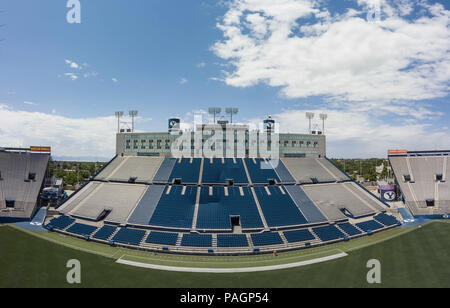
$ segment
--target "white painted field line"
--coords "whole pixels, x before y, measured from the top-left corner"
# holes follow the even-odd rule
[[[218,259],[213,260],[213,263],[223,263],[229,264],[236,263],[240,264],[247,263],[251,264],[260,263],[265,263],[273,261],[286,261],[291,259],[295,259],[311,257],[316,255],[320,255],[327,254],[333,252],[346,253],[340,249],[336,248],[334,249],[328,250],[311,253],[289,257],[287,257],[280,259],[248,260],[238,260],[232,261],[228,260],[220,262],[220,257],[215,257]],[[118,259],[123,259],[127,257],[145,260],[149,262],[164,262],[177,263],[175,262],[182,263],[192,263],[205,264],[212,263],[211,261],[182,260],[169,259],[155,258],[151,258],[144,256],[135,255],[129,254],[124,254]]]
[[[131,266],[144,268],[158,270],[181,272],[208,273],[237,273],[256,272],[278,270],[291,268],[304,266],[319,263],[336,259],[341,258],[347,256],[346,252],[333,255],[329,256],[315,259],[287,264],[283,264],[277,265],[256,267],[238,268],[200,268],[184,267],[164,266],[137,262],[120,259],[116,261],[117,263]]]

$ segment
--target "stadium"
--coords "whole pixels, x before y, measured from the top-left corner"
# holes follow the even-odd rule
[[[0,288],[129,288],[158,288],[150,298],[176,304],[196,304],[239,303],[280,303],[293,288],[329,288],[450,287],[450,206],[449,161],[450,1],[366,0],[332,1],[301,0],[153,1],[30,1],[4,0],[0,6],[0,226]],[[294,289],[292,302],[306,298]],[[159,288],[172,288],[167,297]]]
[[[282,146],[279,160],[250,156],[252,143],[249,139],[242,143],[237,141],[239,130],[244,137],[250,134],[248,126],[225,123],[199,125],[194,133],[202,136],[203,147],[212,136],[206,133],[213,131],[233,132],[232,141],[220,137],[224,144],[213,143],[219,152],[244,153],[233,157],[196,157],[196,146],[192,146],[191,157],[174,158],[172,151],[180,136],[178,127],[180,123],[170,118],[168,135],[160,133],[118,133],[117,138],[117,155],[87,184],[58,207],[59,215],[45,223],[50,230],[108,244],[144,250],[199,254],[246,254],[289,250],[317,246],[350,239],[382,231],[399,225],[399,221],[389,213],[389,207],[353,181],[326,158],[325,147],[325,136],[320,133],[301,135],[279,135],[279,142]],[[258,140],[275,138],[275,121],[269,117],[264,123],[264,131],[256,131]],[[189,131],[187,143],[194,144],[193,132]],[[226,140],[233,145],[246,144],[242,149],[227,145]],[[256,153],[264,152],[257,146]]]
[[[50,204],[47,191],[55,186],[47,178],[51,147],[3,148],[1,152],[1,221],[47,241],[90,253],[112,257],[116,262],[132,266],[172,271],[209,271],[213,273],[241,271],[265,271],[273,266],[280,269],[324,262],[346,257],[355,247],[378,246],[380,242],[415,229],[417,223],[448,218],[447,151],[427,152],[389,151],[388,157],[395,173],[396,185],[394,191],[400,201],[386,200],[375,195],[336,166],[326,155],[326,136],[321,129],[303,134],[282,134],[277,131],[278,124],[269,116],[259,128],[219,121],[214,124],[197,124],[195,130],[180,130],[180,119],[170,118],[167,132],[145,133],[121,129],[116,136],[116,155],[93,177],[67,198],[59,193]],[[199,267],[193,265],[193,259],[206,263]],[[384,188],[380,186],[381,197],[385,196]],[[172,255],[179,255],[183,259],[173,259]],[[252,267],[261,262],[266,266]],[[186,151],[184,144],[190,145]],[[203,151],[207,147],[213,151]]]

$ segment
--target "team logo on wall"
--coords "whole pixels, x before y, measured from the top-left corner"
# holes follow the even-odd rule
[[[396,201],[397,197],[396,193],[396,189],[395,185],[380,185],[380,194],[383,201],[392,202],[392,201]]]
[[[394,201],[396,198],[396,193],[393,191],[385,191],[383,195],[383,198],[387,201]]]

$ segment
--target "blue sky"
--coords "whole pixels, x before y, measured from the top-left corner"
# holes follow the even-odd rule
[[[330,113],[328,156],[333,157],[382,157],[388,148],[428,149],[443,148],[450,144],[448,91],[450,74],[449,5],[438,1],[370,0],[324,1],[300,0],[185,1],[177,0],[93,1],[81,0],[81,24],[69,24],[66,20],[66,1],[40,1],[6,0],[0,4],[0,51],[0,121],[8,125],[0,126],[0,145],[28,146],[38,143],[53,146],[55,156],[87,157],[111,157],[114,153],[114,111],[136,109],[141,112],[137,128],[144,131],[165,131],[168,117],[179,116],[186,121],[192,120],[192,113],[205,110],[210,106],[240,107],[239,122],[259,121],[270,113],[281,121],[281,130],[306,132],[305,110]],[[378,21],[367,21],[367,11],[380,7]]]

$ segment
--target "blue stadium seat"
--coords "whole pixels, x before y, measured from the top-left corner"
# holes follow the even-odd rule
[[[155,226],[159,226],[173,228],[179,228],[190,229],[192,225],[196,199],[197,187],[193,186],[186,186],[186,190],[184,195],[182,195],[183,186],[172,186],[169,194],[165,193],[169,190],[168,185],[162,195],[154,212],[149,224]]]
[[[88,237],[92,235],[97,229],[98,228],[94,226],[77,223],[67,229],[66,231],[74,234],[78,234],[79,235]]]
[[[113,237],[112,241],[114,242],[131,245],[139,246],[146,232],[143,230],[131,229],[123,228],[118,231],[118,233]]]
[[[117,228],[114,226],[109,225],[105,225],[97,231],[93,236],[93,238],[101,240],[108,240],[111,236],[116,230]]]
[[[377,214],[379,215],[374,216],[374,219],[379,222],[386,226],[391,226],[400,224],[399,223],[399,221],[393,216],[388,215],[384,213]]]
[[[160,244],[163,245],[170,245],[175,246],[178,238],[178,234],[176,233],[169,233],[152,231],[149,235],[146,240],[146,243]]]
[[[231,230],[232,226],[230,216],[239,216],[241,227],[244,229],[263,228],[263,224],[258,212],[257,207],[252,195],[250,188],[246,187],[242,187],[245,196],[240,195],[239,187],[228,187],[228,196],[225,196],[225,187],[213,187],[213,193],[211,197],[209,194],[209,187],[202,187],[201,192],[197,222],[197,229],[222,229]]]
[[[217,237],[217,246],[220,247],[248,247],[248,242],[247,238],[245,234],[219,234]]]
[[[194,158],[191,164],[190,158],[182,158],[180,162],[176,161],[176,162],[169,178],[169,182],[171,182],[175,179],[181,179],[182,183],[196,184],[199,180],[200,169],[201,163],[201,158]]]
[[[297,206],[287,192],[283,195],[278,186],[268,186],[271,195],[268,195],[264,187],[254,187],[258,199],[265,218],[270,228],[271,227],[292,226],[306,224],[308,223],[306,219],[299,210]]]
[[[308,241],[313,240],[315,239],[314,235],[308,230],[306,229],[302,229],[304,230],[300,230],[288,231],[284,232],[284,235],[289,243],[298,242]]]
[[[227,183],[227,180],[232,180],[236,184],[248,184],[248,180],[243,165],[242,159],[237,159],[235,164],[232,158],[225,158],[222,164],[222,159],[214,158],[212,164],[210,159],[205,158],[203,168],[202,183],[215,184],[223,184]]]
[[[366,232],[373,231],[375,231],[383,228],[384,226],[376,221],[374,220],[371,220],[367,221],[355,224],[359,227],[359,228]]]
[[[276,174],[278,175],[281,184],[294,184],[297,182],[296,181],[290,173],[287,168],[280,159],[276,160],[268,160],[271,162],[272,166],[274,166]]]
[[[276,232],[269,232],[265,233],[253,234],[251,236],[254,246],[263,246],[272,245],[283,244],[283,241],[280,235]]]
[[[254,184],[268,184],[270,179],[279,182],[281,181],[273,168],[271,168],[271,165],[264,162],[264,159],[260,158],[255,158],[256,164],[254,163],[252,158],[245,158],[245,162],[251,179]]]
[[[327,241],[334,240],[342,238],[342,240],[345,236],[336,226],[332,225],[326,225],[328,226],[317,227],[312,229],[315,234],[323,241]]]
[[[182,239],[181,246],[198,247],[211,247],[212,245],[212,235],[208,234],[184,234]]]
[[[341,228],[344,232],[350,236],[353,236],[361,234],[362,232],[359,230],[353,225],[347,222],[345,223],[338,224],[339,228]]]
[[[60,216],[60,217],[52,219],[47,226],[47,228],[52,228],[56,229],[63,230],[76,221],[74,219],[67,216]]]

